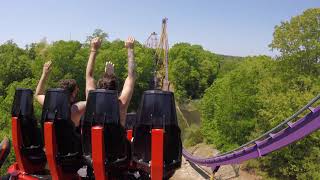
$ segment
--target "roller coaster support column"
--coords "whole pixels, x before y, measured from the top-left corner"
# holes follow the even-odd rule
[[[95,177],[96,180],[106,180],[109,178],[106,176],[105,165],[105,156],[104,137],[104,128],[100,126],[95,126],[91,128],[91,135],[92,141],[91,139],[92,145],[92,155],[93,165]]]
[[[220,166],[213,166],[215,167],[211,167],[212,173],[210,180],[211,178],[213,180],[214,178],[215,173],[217,173],[218,169],[219,171]]]
[[[152,145],[151,146],[151,180],[162,180],[163,178],[163,167],[164,169],[163,162],[163,156],[164,152],[163,148],[164,140],[164,130],[162,129],[152,129],[151,140]]]

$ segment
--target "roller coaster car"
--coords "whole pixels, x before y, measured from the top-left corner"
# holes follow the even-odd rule
[[[134,138],[132,144],[132,159],[136,164],[137,168],[150,175],[151,179],[167,179],[173,175],[176,169],[180,168],[181,164],[182,150],[182,145],[180,135],[181,132],[179,127],[177,121],[174,97],[173,93],[171,92],[156,90],[150,90],[144,92],[138,112],[137,119],[134,129]]]
[[[126,138],[126,134],[125,129],[121,126],[120,121],[119,106],[118,95],[116,91],[101,89],[90,91],[87,102],[85,117],[82,123],[82,139],[84,158],[86,159],[87,165],[93,167],[96,180],[97,179],[105,179],[108,177],[122,177],[124,172],[127,170],[130,159],[130,148],[128,140]]]
[[[130,142],[132,140],[133,134],[133,128],[136,122],[136,115],[137,117],[136,113],[127,113],[126,117],[126,121],[125,128],[127,132],[127,138]]]
[[[70,110],[71,105],[69,101],[69,93],[65,90],[59,88],[57,89],[51,89],[47,90],[43,108],[41,121],[43,125],[46,154],[51,175],[53,179],[79,179],[77,172],[84,164],[83,162],[80,135],[77,131],[75,126],[71,119],[71,115]]]
[[[41,138],[41,132],[37,125],[37,122],[34,116],[33,97],[33,93],[30,89],[16,88],[12,109],[12,136],[14,149],[17,163],[14,163],[8,170],[9,173],[17,172],[21,172],[29,174],[44,174],[45,172],[44,168],[46,163],[46,158],[45,154],[43,150],[43,142]]]

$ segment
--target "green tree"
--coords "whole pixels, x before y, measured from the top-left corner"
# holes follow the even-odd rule
[[[281,24],[276,26],[273,36],[273,40],[270,46],[273,49],[278,50],[281,54],[281,59],[286,61],[294,66],[289,66],[289,68],[294,68],[294,71],[298,71],[309,74],[314,74],[319,75],[320,71],[320,67],[318,63],[320,62],[320,22],[320,8],[316,8],[312,9],[309,9],[305,11],[300,15],[291,18],[290,21],[281,22]]]
[[[17,44],[16,44],[11,41],[9,41],[4,44],[0,46],[0,95],[4,95],[4,88],[14,81],[20,81],[24,79],[32,76],[30,65],[31,61],[26,51],[18,47]]]
[[[35,59],[32,64],[32,69],[34,77],[40,78],[42,71],[43,64],[47,61],[51,60],[53,63],[53,68],[50,75],[47,83],[49,87],[58,87],[58,82],[62,79],[76,79],[78,84],[80,88],[80,96],[79,94],[80,99],[84,99],[85,83],[85,69],[88,56],[89,52],[88,48],[82,46],[81,42],[75,41],[58,41],[49,45],[43,46],[40,44],[35,47],[39,48],[36,54]]]
[[[303,75],[295,76],[295,78],[289,79],[280,71],[275,76],[266,78],[258,84],[259,91],[257,95],[257,100],[260,105],[257,116],[256,135],[265,132],[271,128],[274,127],[302,107],[320,91],[320,79],[309,75]],[[283,149],[273,153],[267,156],[261,160],[263,170],[267,171],[269,175],[281,179],[318,179],[313,177],[320,176],[314,169],[320,168],[319,163],[319,142],[320,134],[319,132],[315,132],[308,137]]]
[[[90,44],[91,40],[96,37],[100,37],[98,38],[102,39],[102,41],[106,41],[109,36],[108,33],[107,33],[100,29],[95,29],[92,35],[88,36],[87,35],[86,43],[89,44]]]
[[[274,49],[279,50],[281,54],[276,59],[281,61],[275,61],[265,57],[255,57],[247,59],[238,63],[238,66],[217,79],[211,87],[207,89],[201,101],[201,110],[203,119],[202,126],[202,131],[206,139],[209,143],[213,143],[222,150],[228,150],[246,142],[251,139],[256,137],[274,127],[302,107],[320,91],[319,66],[319,31],[320,27],[319,18],[319,8],[306,10],[302,15],[294,17],[289,21],[283,22],[275,28],[274,38],[270,47]],[[272,153],[259,160],[261,169],[267,172],[270,177],[281,179],[319,179],[319,173],[316,169],[320,168],[319,162],[320,158],[319,140],[320,134],[318,131],[309,136],[287,147]]]
[[[186,99],[194,99],[202,97],[205,90],[212,84],[215,79],[217,74],[218,64],[219,59],[218,56],[208,51],[206,51],[199,45],[191,45],[187,43],[178,43],[173,46],[169,51],[170,73],[170,81],[173,83],[175,92],[177,94],[177,98],[181,100]]]
[[[229,150],[250,140],[251,134],[257,121],[257,113],[260,105],[257,100],[258,85],[261,80],[269,75],[274,62],[269,57],[263,56],[257,57],[250,57],[241,62],[238,67],[229,73],[215,81],[210,88],[207,89],[201,101],[202,127],[202,131],[209,143],[214,143],[220,150]]]

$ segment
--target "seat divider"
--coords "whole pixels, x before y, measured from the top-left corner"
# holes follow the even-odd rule
[[[91,128],[91,132],[92,154],[93,165],[95,177],[96,180],[107,180],[108,178],[106,174],[105,163],[105,153],[104,134],[104,128],[100,126],[95,126]]]
[[[56,161],[57,153],[56,138],[55,134],[54,123],[52,122],[45,122],[44,125],[44,133],[45,149],[45,153],[47,158],[48,164],[52,178],[54,180],[58,180],[62,179],[62,172],[60,166],[59,168]]]
[[[163,162],[163,157],[164,151],[163,153],[164,139],[164,130],[162,129],[152,129],[151,134],[151,180],[162,180],[163,178],[163,167],[164,169]]]

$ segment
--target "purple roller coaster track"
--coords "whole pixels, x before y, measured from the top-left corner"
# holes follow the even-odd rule
[[[285,120],[274,128],[257,138],[233,150],[223,154],[218,155],[214,157],[206,158],[202,158],[194,156],[189,153],[183,148],[183,156],[189,161],[199,165],[211,167],[214,171],[222,165],[233,164],[238,164],[244,161],[251,159],[258,158],[278,149],[282,148],[312,133],[320,128],[320,105],[316,108],[310,107],[317,102],[320,98],[320,94],[313,99],[305,106],[298,111],[290,117]],[[297,118],[307,110],[311,111],[309,113],[297,121],[293,122],[294,119]]]

